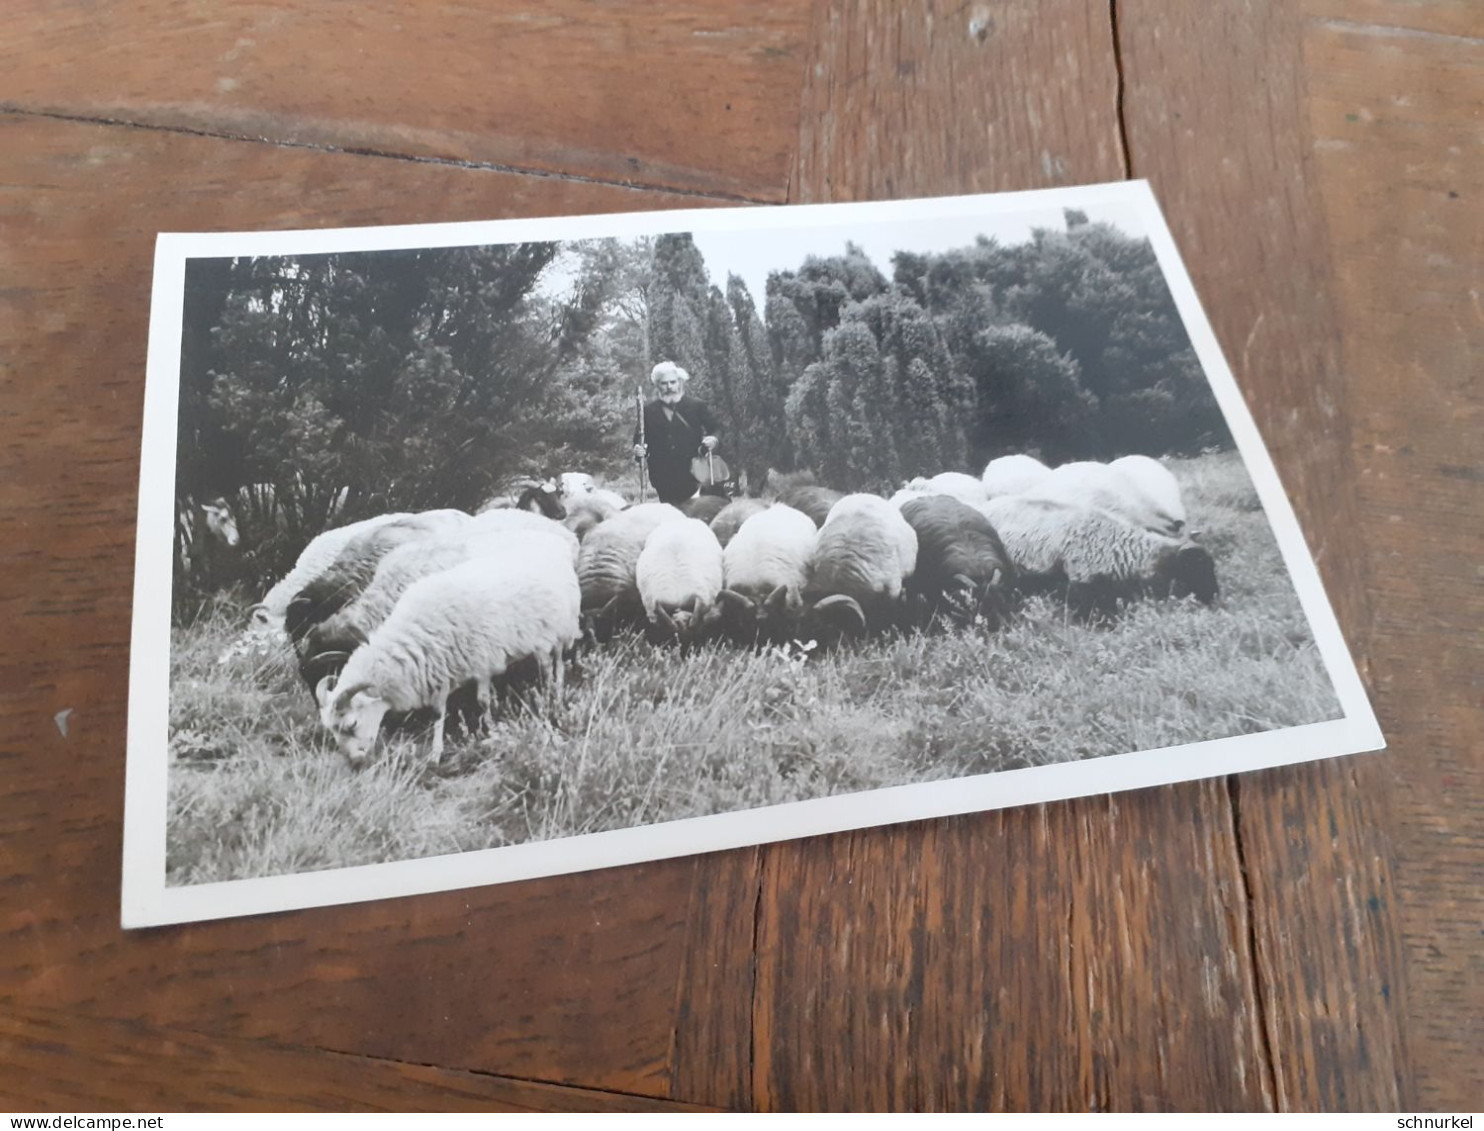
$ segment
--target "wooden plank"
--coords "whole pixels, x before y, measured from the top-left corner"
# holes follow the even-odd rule
[[[160,229],[283,227],[406,221],[423,217],[431,200],[448,219],[668,206],[678,198],[606,186],[14,116],[0,117],[9,188],[0,197],[0,229],[28,234],[0,247],[0,355],[4,360],[0,462],[0,752],[9,785],[0,803],[6,882],[0,892],[0,997],[10,1009],[46,1006],[83,1014],[653,1095],[667,1095],[675,1051],[709,1047],[711,1017],[746,1016],[751,981],[688,969],[688,945],[726,934],[722,925],[694,934],[686,909],[725,903],[710,882],[735,864],[680,861],[499,888],[126,934],[117,927],[132,544],[153,234]],[[52,717],[70,708],[65,735]],[[756,899],[744,868],[736,881]]]
[[[763,1109],[1218,1110],[1266,1107],[1271,1101],[1247,951],[1239,943],[1243,903],[1224,784],[1213,782],[796,842],[768,850],[759,968],[768,972],[757,1018],[757,1102]]]
[[[1460,38],[1477,47],[1483,30],[1478,5],[1471,0],[1314,0],[1302,0],[1297,6],[1306,16],[1326,22],[1331,30],[1390,39],[1418,34]],[[1324,60],[1316,60],[1309,72],[1322,79],[1326,77]]]
[[[1343,318],[1355,422],[1361,528],[1371,557],[1375,612],[1369,636],[1377,704],[1395,753],[1387,783],[1395,816],[1395,888],[1388,903],[1400,922],[1409,978],[1408,1027],[1419,1108],[1464,1111],[1484,1092],[1484,949],[1478,944],[1484,915],[1484,716],[1480,708],[1480,672],[1484,670],[1484,599],[1477,568],[1484,555],[1484,467],[1477,442],[1484,420],[1477,370],[1484,348],[1484,319],[1478,306],[1484,233],[1478,222],[1480,184],[1484,182],[1484,43],[1475,38],[1401,34],[1326,19],[1306,27],[1316,171],[1338,267],[1337,299]],[[1466,27],[1460,5],[1435,2],[1400,7],[1385,21],[1438,31],[1479,31],[1478,7]],[[1308,0],[1306,9],[1324,14],[1333,6]]]
[[[255,1041],[217,1039],[183,1030],[77,1018],[56,1011],[27,1010],[0,1015],[0,1106],[12,1111],[112,1110],[122,1112],[178,1111],[665,1112],[706,1110],[666,1100],[546,1084]]]
[[[755,927],[762,880],[762,848],[695,857],[691,901],[686,913],[687,935],[683,950],[685,964],[677,986],[674,1042],[670,1072],[672,1097],[735,1110],[752,1110],[752,1022],[755,970]]]
[[[1350,400],[1338,354],[1339,328],[1305,122],[1300,20],[1292,5],[1236,3],[1172,10],[1166,5],[1130,0],[1119,7],[1127,127],[1133,170],[1153,182],[1234,371],[1277,463],[1344,628],[1367,664],[1367,547],[1358,523]],[[1239,831],[1251,896],[1268,1039],[1273,1050],[1281,1108],[1403,1110],[1411,1105],[1402,1007],[1404,990],[1391,912],[1386,758],[1369,756],[1344,764],[1311,765],[1244,777],[1239,787]]]
[[[1273,1101],[1250,958],[1242,879],[1224,784],[1209,783],[817,839],[766,848],[759,939],[754,1100],[762,1108],[1152,1109],[1183,1106],[1261,1110]],[[897,5],[843,1],[818,7],[792,199],[833,200],[1034,187],[1123,176],[1113,32],[1106,4]]]
[[[398,4],[313,5],[284,0],[205,8],[172,0],[69,10],[36,0],[7,5],[7,31],[0,53],[0,107],[322,147],[407,155],[769,200],[781,198],[797,122],[801,48],[807,19],[805,0],[756,6],[746,0],[686,0],[656,6],[639,0],[597,5],[579,0],[554,0],[537,8],[513,2],[406,7]]]
[[[1123,175],[1115,107],[1116,84],[1107,5],[1078,0],[1009,0],[998,4],[891,3],[886,0],[841,0],[815,4],[790,201],[797,203],[880,199],[1010,190],[1118,179]]]

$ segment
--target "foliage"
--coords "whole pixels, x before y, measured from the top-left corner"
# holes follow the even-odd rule
[[[885,489],[912,475],[979,468],[993,456],[1024,450],[1054,460],[1190,453],[1231,444],[1149,244],[1068,209],[1065,231],[1037,230],[1029,241],[1008,246],[983,237],[951,251],[896,253],[890,281],[858,246],[770,274],[762,313],[740,277],[715,286],[692,235],[289,257],[193,260],[188,270],[182,344],[177,493],[179,504],[223,496],[236,508],[243,547],[236,560],[211,558],[177,590],[177,616],[197,598],[239,581],[258,594],[286,571],[303,545],[325,527],[381,511],[450,506],[473,508],[520,477],[578,470],[626,480],[636,395],[649,397],[648,372],[657,360],[675,360],[692,374],[689,392],[710,404],[723,425],[721,453],[755,485],[769,468],[810,468],[835,487]]]

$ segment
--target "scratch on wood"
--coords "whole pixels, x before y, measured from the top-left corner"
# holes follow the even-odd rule
[[[1484,38],[1420,29],[1353,21],[1335,18],[1321,18],[1313,21],[1316,25],[1338,31],[1369,36],[1389,38],[1409,38],[1475,45],[1484,45]]]

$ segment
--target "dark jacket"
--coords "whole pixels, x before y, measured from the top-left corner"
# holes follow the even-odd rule
[[[720,425],[708,407],[690,396],[683,396],[680,401],[668,406],[656,399],[644,405],[644,441],[648,448],[648,471],[650,481],[662,502],[677,503],[691,497],[700,485],[690,472],[690,463],[698,455],[703,436],[719,436]],[[636,429],[634,443],[641,443],[640,435]]]

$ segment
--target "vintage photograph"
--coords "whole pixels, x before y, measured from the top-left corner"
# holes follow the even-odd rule
[[[491,862],[488,872],[399,874],[397,893],[602,864],[602,834],[630,831],[613,863],[687,851],[683,837],[648,849],[633,830],[730,820],[688,850],[1191,777],[1364,749],[1375,728],[1294,521],[1235,388],[1186,283],[1157,252],[1167,235],[1144,185],[905,205],[756,210],[601,218],[491,225],[492,238],[347,233],[259,240],[163,243],[154,317],[141,522],[140,586],[130,776],[130,860],[154,898],[204,885],[223,901],[176,917],[241,913],[228,894],[237,883],[468,855]],[[1123,784],[1042,771],[1153,751]],[[599,836],[579,863],[537,861],[530,847]],[[797,807],[906,787],[935,790],[892,794],[889,810]],[[376,895],[373,880],[356,895],[257,896],[257,909]],[[1223,741],[1293,731],[1307,736],[1292,748],[1246,746]],[[527,846],[515,872],[501,871],[498,850]],[[168,505],[170,570],[160,577]]]

